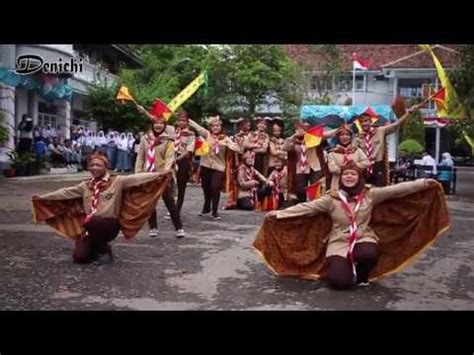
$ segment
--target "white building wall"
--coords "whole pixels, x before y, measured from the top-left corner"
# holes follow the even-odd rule
[[[18,88],[16,89],[15,106],[15,126],[16,128],[21,120],[21,119],[24,114],[28,114],[28,92],[26,89],[22,88]],[[37,119],[36,117],[36,121],[37,123]]]

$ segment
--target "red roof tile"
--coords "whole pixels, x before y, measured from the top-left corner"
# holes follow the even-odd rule
[[[341,56],[343,68],[347,70],[352,70],[352,53],[357,53],[361,58],[368,59],[372,64],[370,69],[394,68],[435,68],[430,55],[420,49],[419,45],[409,44],[343,44],[337,45]],[[324,55],[315,52],[307,45],[286,45],[286,52],[297,62],[317,71],[324,59]],[[456,45],[440,45],[433,48],[436,54],[444,67],[454,67],[457,63],[457,52],[455,51]]]

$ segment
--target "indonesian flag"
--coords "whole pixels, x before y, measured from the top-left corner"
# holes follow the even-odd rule
[[[197,137],[195,141],[195,155],[200,156],[207,155],[209,152],[209,144],[201,137]]]
[[[446,91],[444,87],[443,87],[435,93],[431,98],[435,103],[437,110],[438,113],[445,111],[446,111]]]
[[[304,137],[304,141],[306,148],[312,148],[317,146],[321,143],[323,135],[324,127],[323,125],[319,125],[309,129],[309,130],[305,132]]]
[[[156,99],[153,105],[151,112],[150,112],[152,116],[159,117],[164,117],[167,122],[170,116],[171,116],[172,112],[166,104],[162,101],[158,99]]]
[[[316,199],[320,197],[321,195],[321,182],[319,181],[307,187],[306,192],[308,202]]]
[[[361,70],[368,70],[370,65],[369,61],[361,58],[354,52],[352,55],[353,62],[353,66],[354,70],[358,69]]]

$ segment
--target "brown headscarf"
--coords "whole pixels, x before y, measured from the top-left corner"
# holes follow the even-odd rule
[[[365,180],[363,172],[356,164],[355,162],[351,160],[348,163],[341,167],[341,171],[339,183],[340,189],[341,190],[347,193],[348,197],[351,198],[356,196],[364,189],[365,185]],[[343,172],[346,170],[352,170],[357,172],[359,177],[358,184],[353,187],[346,187],[342,182],[342,178]]]

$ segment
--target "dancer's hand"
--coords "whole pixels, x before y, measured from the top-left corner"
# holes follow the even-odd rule
[[[440,185],[440,184],[437,180],[433,179],[425,179],[425,186],[432,187],[434,187]]]
[[[275,210],[271,211],[266,214],[266,218],[275,217],[277,216],[277,212],[278,211]]]

